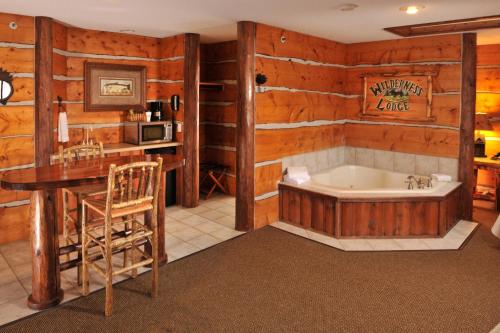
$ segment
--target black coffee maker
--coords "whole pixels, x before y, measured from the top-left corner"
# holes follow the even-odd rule
[[[164,102],[160,101],[149,102],[149,109],[151,112],[151,121],[159,121],[163,120],[163,103]]]

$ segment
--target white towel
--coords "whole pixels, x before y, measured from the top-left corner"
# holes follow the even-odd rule
[[[499,215],[495,223],[492,227],[491,230],[492,234],[499,238],[500,238],[500,215]]]
[[[307,168],[305,167],[293,167],[291,166],[287,168],[287,173],[288,177],[293,179],[304,178],[309,178],[309,174]]]
[[[284,180],[289,183],[296,185],[299,185],[304,183],[310,180],[310,176],[305,177],[293,178],[292,178],[287,175],[285,175]]]
[[[58,142],[64,143],[69,141],[68,125],[67,114],[66,112],[59,112],[58,117]]]
[[[432,178],[436,179],[437,181],[444,182],[450,182],[452,181],[452,177],[450,175],[442,174],[432,174],[431,177]]]

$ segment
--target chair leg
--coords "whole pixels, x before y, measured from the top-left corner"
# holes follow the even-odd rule
[[[68,245],[70,244],[69,239],[69,206],[68,193],[67,191],[63,189],[62,192],[63,198],[62,203],[63,207],[63,233],[64,245]],[[66,261],[70,261],[70,255],[69,253],[65,255]]]
[[[126,267],[129,260],[129,250],[127,249],[124,250],[123,259],[123,267]],[[127,232],[130,230],[129,224],[128,222],[124,224],[124,231]],[[126,216],[121,219],[127,219],[127,217]]]
[[[138,252],[137,250],[137,246],[135,242],[132,242],[131,247],[131,253],[132,265],[134,265],[137,261],[137,256]],[[137,227],[135,223],[133,221],[132,224],[132,235],[135,235],[137,231]],[[132,269],[131,274],[133,278],[136,278],[138,274],[137,268],[133,268],[135,269]]]
[[[156,223],[153,225],[152,244],[152,255],[153,259],[152,268],[152,285],[151,296],[154,298],[158,296],[159,273],[158,272],[158,229]],[[156,215],[154,218],[156,219]]]
[[[113,300],[112,279],[113,275],[112,264],[112,251],[110,246],[107,246],[106,251],[106,282],[105,309],[105,316],[109,316],[112,314]]]
[[[82,224],[81,228],[82,230],[81,234],[82,246],[82,270],[81,274],[82,278],[82,294],[86,297],[89,293],[89,284],[88,261],[88,256],[87,249],[88,243],[86,233],[86,209],[85,204],[82,208],[82,218],[81,222]]]
[[[82,244],[83,239],[82,238],[82,229],[83,213],[82,200],[83,198],[79,195],[77,199],[77,216],[76,227],[78,238],[78,244]],[[77,282],[80,287],[82,284],[82,265],[78,263],[77,268]],[[82,260],[82,255],[81,251],[78,251],[77,257],[81,263]]]

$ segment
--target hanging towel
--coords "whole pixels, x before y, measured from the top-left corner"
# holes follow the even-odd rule
[[[58,115],[58,142],[64,143],[69,141],[68,125],[67,114],[66,112],[59,112]]]
[[[450,175],[442,174],[433,174],[432,173],[431,178],[433,178],[440,182],[450,182],[452,181],[452,177]]]
[[[492,227],[491,230],[492,234],[499,238],[500,238],[500,215],[499,215],[495,223]]]

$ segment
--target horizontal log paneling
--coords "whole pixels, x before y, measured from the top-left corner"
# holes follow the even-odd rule
[[[67,101],[67,81],[52,80],[52,84],[53,94],[54,101],[57,101],[57,97],[59,96],[61,97],[63,101]]]
[[[236,74],[237,62],[225,62],[223,63],[209,63],[205,66],[203,71],[201,74],[201,78],[202,82],[208,82],[226,80],[236,80]]]
[[[67,42],[67,51],[94,54],[103,54],[119,56],[131,56],[149,58],[159,58],[159,46],[161,42],[156,38],[133,35],[76,28],[71,27],[67,29],[68,33]]]
[[[279,197],[280,196],[276,195],[269,198],[255,201],[255,229],[257,229],[278,221],[279,217]]]
[[[490,45],[479,45],[477,48],[477,64],[481,66],[488,65],[500,65],[500,56],[499,58],[500,50],[500,44],[492,44]]]
[[[105,123],[113,123],[122,122],[126,120],[126,113],[122,111],[91,112],[84,112],[84,107],[83,103],[79,104],[67,104],[66,108],[68,115],[68,124],[83,124],[81,123],[89,124],[96,123],[94,124]]]
[[[161,79],[160,71],[160,67],[159,63],[150,61],[134,60],[123,60],[101,59],[90,58],[72,57],[67,57],[67,77],[76,77],[83,78],[84,74],[84,64],[86,61],[91,62],[119,64],[127,65],[144,66],[147,68],[147,79]]]
[[[256,162],[274,160],[282,157],[324,149],[342,145],[344,144],[343,125],[328,125],[322,126],[304,127],[292,129],[257,130],[255,138],[256,150]]]
[[[34,53],[33,49],[24,49],[9,47],[0,47],[0,67],[9,72],[16,73],[33,73],[34,69]]]
[[[270,59],[258,57],[256,60],[256,73],[264,73],[268,79],[266,86],[294,88],[295,89],[341,93],[343,92],[343,86],[346,78],[344,69],[335,67],[318,66],[314,66],[293,62]]]
[[[282,29],[261,24],[258,24],[256,34],[256,53],[281,57],[286,57],[310,60],[318,62],[334,64],[345,64],[346,45],[341,43]],[[286,42],[282,44],[280,40],[281,36],[286,37]]]
[[[21,205],[23,206],[13,207],[0,208],[0,244],[4,244],[10,242],[29,238],[30,231],[29,218],[29,205]]]
[[[346,98],[331,95],[303,92],[273,91],[256,94],[256,102],[257,106],[256,113],[256,123],[260,124],[269,123],[288,123],[309,121],[322,120],[336,120],[345,118],[344,110],[352,110],[345,108]]]
[[[8,136],[21,135],[30,135],[34,134],[34,114],[32,106],[0,106],[0,137]]]
[[[477,91],[493,91],[500,92],[500,66],[497,68],[477,68],[477,82],[476,87]],[[498,56],[500,57],[500,53]]]
[[[228,105],[212,105],[200,104],[200,121],[204,122],[227,123],[236,123],[236,104]]]
[[[224,91],[204,90],[200,90],[200,101],[219,102],[229,102],[233,103],[236,101],[237,89],[237,85],[228,84],[224,86]]]
[[[185,38],[184,34],[177,35],[160,39],[160,45],[159,43],[160,51],[160,58],[165,59],[165,58],[180,57],[184,56],[184,38]]]
[[[281,162],[277,163],[259,167],[255,168],[255,195],[257,196],[276,191],[278,190],[278,182],[282,180],[282,166]]]
[[[400,152],[457,158],[459,146],[459,132],[456,130],[420,127],[380,125],[362,124],[346,124],[344,129],[346,146],[358,147],[384,150]]]
[[[236,59],[237,47],[236,41],[228,41],[224,42],[211,44],[202,44],[200,52],[201,52],[201,61],[206,63],[207,62],[218,62],[223,61],[232,60]]]
[[[30,164],[34,162],[34,144],[33,137],[19,137],[15,138],[0,138],[0,168],[5,168],[20,165]]]
[[[183,81],[184,79],[184,60],[178,60],[174,61],[162,61],[160,64],[160,76],[163,78],[167,78],[168,80]],[[149,74],[148,77],[150,77]]]
[[[389,67],[353,68],[347,70],[347,79],[344,93],[349,94],[362,95],[364,90],[364,83],[362,75],[370,74],[371,75],[387,73],[392,73],[396,74],[401,73],[436,73],[437,75],[433,77],[432,86],[434,93],[439,93],[460,92],[461,65],[412,65],[410,66],[393,66]]]
[[[52,24],[52,42],[53,48],[61,49],[62,50],[66,50],[67,46],[67,26],[64,25],[58,22],[53,21]]]
[[[230,167],[228,172],[234,175],[236,172],[236,151],[230,151],[208,147],[206,147],[200,151],[200,161],[203,163],[215,163],[224,165]]]
[[[438,61],[442,62],[455,61],[461,61],[461,39],[459,34],[449,35],[403,39],[369,42],[350,44],[347,47],[347,60],[349,65],[371,64],[375,65],[380,64],[400,63],[431,62]]]
[[[34,17],[11,14],[1,13],[0,16],[0,42],[6,42],[28,44],[34,44],[35,40],[34,29]],[[9,22],[17,22],[18,27],[15,31],[9,28]]]
[[[34,78],[30,78],[14,77],[12,81],[14,88],[14,92],[12,96],[9,100],[10,102],[27,101],[34,101]]]
[[[437,95],[433,97],[432,106],[432,116],[436,119],[431,122],[422,122],[431,125],[435,125],[455,127],[459,127],[460,111],[460,95]],[[346,112],[346,118],[357,120],[364,119],[361,115],[362,111],[363,97],[346,100],[346,104],[349,103],[349,106],[345,108]],[[417,121],[409,121],[394,119],[390,119],[391,122],[413,123],[417,123]],[[370,117],[366,119],[372,121],[377,121],[376,117]],[[387,119],[378,119],[381,121],[387,121]]]
[[[233,127],[228,127],[215,125],[205,124],[204,127],[205,128],[204,133],[205,138],[204,143],[207,145],[213,145],[235,147],[236,145],[236,129]]]
[[[123,142],[123,127],[110,127],[106,128],[99,128],[93,129],[90,134],[92,139],[96,142],[101,142],[105,144],[114,143],[118,143]],[[82,143],[84,138],[84,128],[70,128],[69,131],[69,146],[74,145]]]
[[[12,191],[8,190],[0,189],[0,204],[30,199],[31,192],[21,191]],[[0,180],[1,178],[1,172],[0,174]]]
[[[67,57],[56,53],[54,51],[53,56],[53,75],[57,75],[66,76],[67,74]],[[79,76],[83,78],[83,71]]]

